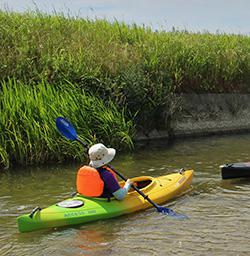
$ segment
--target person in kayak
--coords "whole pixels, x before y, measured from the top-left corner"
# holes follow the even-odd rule
[[[101,142],[90,147],[88,152],[90,161],[89,166],[84,166],[79,169],[77,176],[77,191],[81,194],[86,196],[97,197],[102,197],[107,198],[114,197],[119,200],[123,200],[128,192],[132,184],[132,182],[128,179],[122,189],[119,184],[115,173],[107,164],[111,162],[116,154],[116,150],[112,148],[105,147]]]

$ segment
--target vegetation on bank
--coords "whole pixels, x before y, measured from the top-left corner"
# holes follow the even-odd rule
[[[116,22],[112,24],[104,20],[95,21],[57,16],[51,16],[40,13],[17,14],[5,12],[0,12],[0,54],[1,58],[0,75],[1,79],[5,80],[11,77],[30,83],[46,80],[54,84],[67,80],[78,84],[92,91],[102,90],[115,98],[125,96],[136,87],[143,87],[145,91],[157,89],[157,85],[161,85],[177,92],[216,92],[249,91],[250,40],[249,36],[237,35],[198,33],[192,33],[175,31],[169,32],[155,32],[148,28],[139,27],[135,25],[131,26]],[[152,88],[148,88],[152,82]]]
[[[135,124],[137,130],[149,131],[153,129],[169,129],[169,124],[179,107],[179,101],[175,93],[190,92],[250,92],[250,38],[242,35],[234,35],[201,33],[197,34],[177,31],[167,32],[153,31],[148,27],[128,26],[122,23],[99,20],[94,21],[60,16],[52,16],[41,13],[31,13],[19,14],[0,11],[0,77],[1,81],[0,94],[0,127],[1,131],[0,146],[0,162],[5,166],[11,163],[25,164],[79,157],[82,153],[77,146],[58,139],[55,144],[54,138],[58,136],[54,127],[54,120],[57,114],[70,118],[88,142],[103,141],[123,148],[132,145]]]
[[[55,120],[58,116],[63,116],[69,118],[76,128],[80,137],[88,144],[105,141],[110,145],[119,145],[119,143],[128,147],[132,147],[132,143],[131,138],[133,134],[134,128],[132,121],[126,121],[124,111],[120,111],[111,101],[105,103],[100,99],[70,84],[59,89],[46,83],[40,83],[33,87],[14,81],[10,81],[7,83],[3,82],[0,86],[0,103],[1,109],[0,122],[0,167],[7,167],[11,164],[26,165],[57,161],[62,161],[72,159],[83,160],[86,153],[81,145],[68,141],[60,135],[56,129]]]

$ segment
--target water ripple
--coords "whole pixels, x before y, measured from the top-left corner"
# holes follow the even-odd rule
[[[45,207],[70,196],[74,189],[76,166],[67,168],[49,169],[26,171],[20,174],[0,174],[0,255],[27,256],[60,255],[67,256],[80,255],[109,256],[146,255],[209,256],[213,255],[220,256],[249,256],[250,248],[250,207],[249,203],[250,193],[250,180],[221,180],[219,165],[225,162],[231,162],[238,158],[242,161],[248,160],[249,155],[242,152],[250,152],[250,136],[239,136],[241,137],[212,138],[195,141],[181,142],[170,148],[163,147],[140,153],[132,157],[127,165],[125,160],[120,164],[118,159],[116,163],[126,170],[126,177],[138,176],[143,173],[155,176],[161,175],[187,166],[196,170],[192,187],[186,195],[165,204],[166,207],[187,215],[190,219],[179,221],[159,213],[153,208],[126,216],[82,225],[71,228],[60,228],[27,233],[19,233],[17,229],[16,217],[21,214],[29,212],[36,206]]]

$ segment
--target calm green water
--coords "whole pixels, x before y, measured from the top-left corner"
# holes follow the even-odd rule
[[[117,156],[113,164],[119,171],[128,177],[144,175],[158,176],[183,167],[195,169],[195,174],[192,189],[188,194],[165,205],[190,217],[186,221],[177,221],[158,213],[153,208],[146,211],[110,220],[101,221],[76,227],[45,230],[29,233],[19,233],[16,224],[16,217],[21,214],[29,212],[36,206],[44,207],[69,197],[75,190],[75,176],[79,165],[73,165],[27,169],[18,171],[8,171],[0,174],[0,255],[103,255],[193,255],[250,255],[250,180],[221,180],[219,165],[228,162],[250,161],[250,135],[241,135],[238,136],[215,137],[191,140],[176,141],[171,147],[163,142],[146,146],[129,155]]]

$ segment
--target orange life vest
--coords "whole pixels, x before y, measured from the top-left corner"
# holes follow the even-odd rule
[[[99,173],[95,168],[88,166],[82,166],[78,171],[77,175],[76,184],[77,192],[85,196],[94,197],[102,196],[104,188],[104,183]],[[107,167],[103,168],[105,169],[112,173],[116,180],[118,180],[114,171]]]

